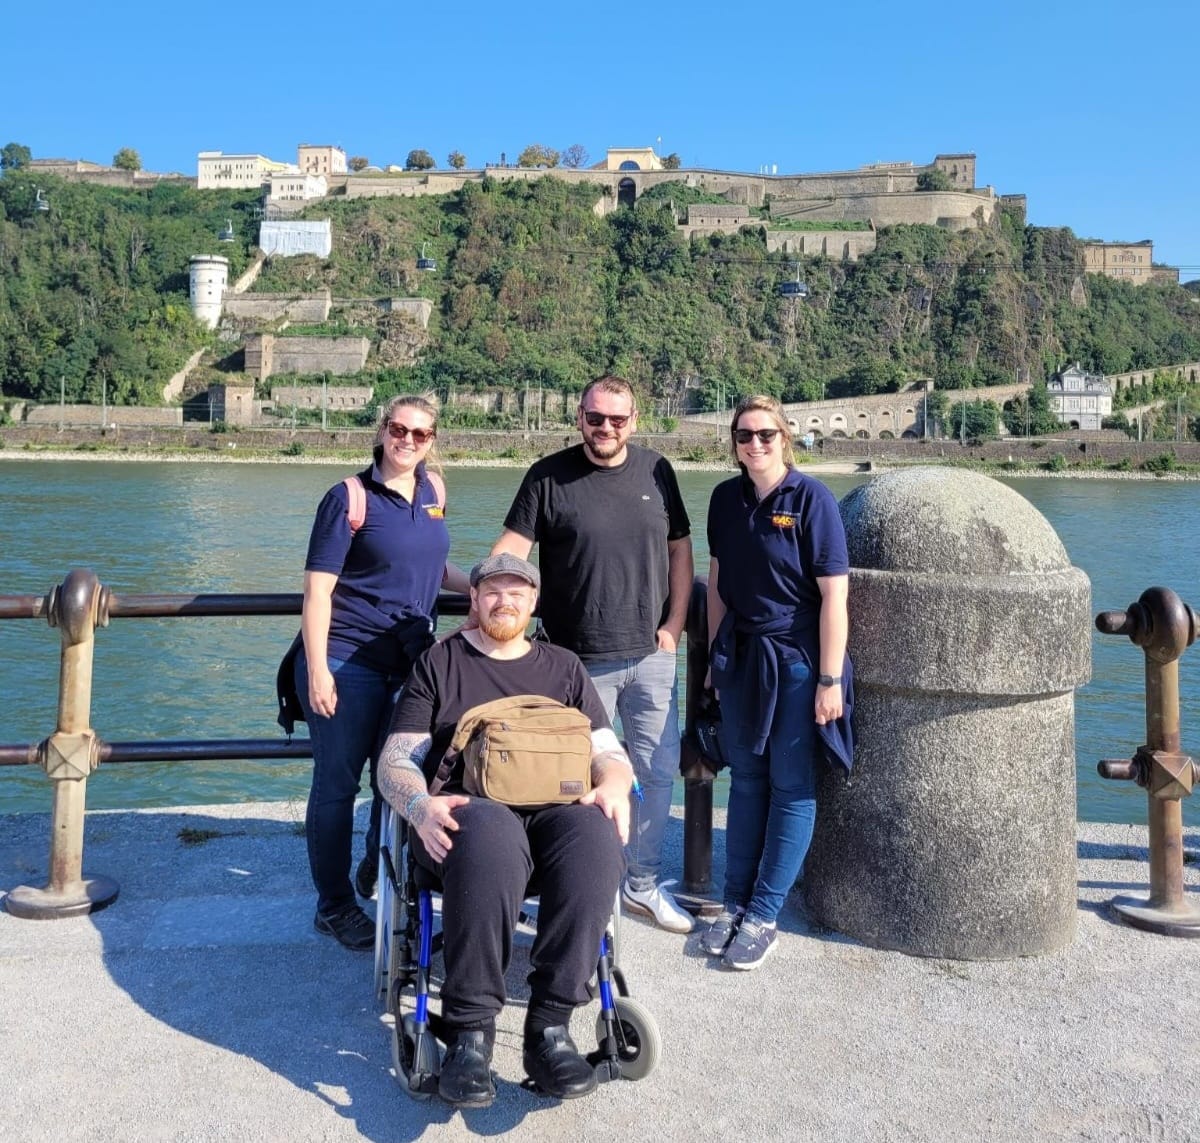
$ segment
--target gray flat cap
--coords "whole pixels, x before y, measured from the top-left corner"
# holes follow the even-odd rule
[[[540,590],[540,573],[537,567],[528,561],[510,553],[500,553],[486,558],[478,563],[470,572],[469,580],[471,587],[477,587],[482,580],[498,575],[506,574],[518,576],[532,585],[535,589]]]

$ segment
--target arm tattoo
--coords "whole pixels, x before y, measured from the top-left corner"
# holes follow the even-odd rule
[[[428,734],[395,732],[389,735],[380,756],[377,778],[380,791],[389,803],[402,815],[413,797],[428,792],[422,766],[432,747],[432,738]],[[410,821],[415,827],[422,820],[427,802],[422,799],[414,808]]]

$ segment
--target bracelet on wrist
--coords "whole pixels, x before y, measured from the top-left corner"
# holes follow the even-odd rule
[[[406,801],[403,812],[403,816],[407,821],[411,822],[413,813],[416,807],[420,804],[422,800],[426,800],[431,797],[427,792],[421,791],[410,796],[410,798]]]
[[[841,684],[842,680],[841,676],[835,676],[822,674],[818,676],[818,685],[828,687]]]

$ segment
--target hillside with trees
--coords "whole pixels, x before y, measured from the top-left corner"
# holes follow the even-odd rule
[[[300,217],[333,219],[333,256],[271,260],[254,289],[306,292],[328,286],[336,298],[426,295],[435,307],[421,356],[408,365],[369,365],[366,375],[381,390],[544,386],[567,390],[606,370],[628,376],[670,413],[687,397],[700,408],[751,390],[795,400],[893,390],[912,379],[933,376],[941,389],[1043,379],[1068,360],[1108,373],[1200,358],[1200,309],[1192,292],[1170,284],[1131,285],[1083,273],[1082,248],[1070,231],[1026,227],[1002,211],[991,228],[959,233],[919,225],[884,228],[875,251],[854,264],[766,253],[764,219],[734,235],[686,241],[676,224],[698,193],[680,183],[660,186],[630,207],[597,215],[601,187],[569,185],[551,175],[530,182],[487,180],[437,198],[332,198],[307,206]],[[192,321],[187,298],[188,257],[209,252],[231,258],[231,281],[253,258],[258,194],[160,185],[148,192],[38,180],[51,209],[37,211],[34,180],[19,166],[0,177],[0,388],[5,396],[57,401],[61,376],[69,400],[99,400],[102,377],[111,400],[154,404],[164,382],[194,348],[208,344],[228,362],[231,348]],[[808,296],[781,297],[778,286],[800,274]],[[415,269],[422,247],[437,263],[436,274]],[[231,217],[238,240],[220,244],[215,235]],[[385,335],[382,320],[365,330],[378,344]],[[353,309],[356,328],[371,307]]]

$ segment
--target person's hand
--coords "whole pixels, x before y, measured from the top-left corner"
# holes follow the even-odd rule
[[[817,685],[815,704],[815,720],[818,725],[823,725],[837,720],[843,714],[843,693],[841,683],[830,686]]]
[[[336,682],[327,667],[310,667],[308,674],[308,694],[310,707],[315,714],[330,718],[334,715],[337,704]]]
[[[628,775],[616,774],[608,777],[579,800],[580,804],[597,806],[613,823],[622,846],[628,842],[630,821],[630,785]]]
[[[463,795],[428,796],[419,801],[414,810],[410,824],[416,831],[430,857],[441,863],[453,846],[451,834],[458,831],[459,827],[453,816],[453,810],[468,803],[470,799]]]
[[[678,640],[672,632],[665,627],[658,629],[656,633],[657,647],[660,652],[666,652],[675,653],[677,649]]]

